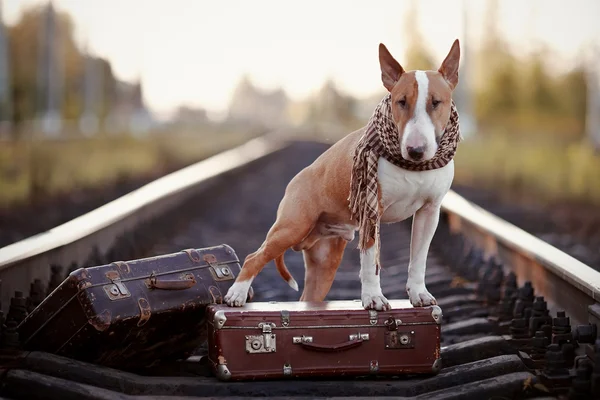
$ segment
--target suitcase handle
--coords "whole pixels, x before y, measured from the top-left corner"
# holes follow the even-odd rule
[[[364,340],[360,339],[354,339],[346,342],[331,345],[317,344],[309,342],[303,342],[299,343],[303,347],[308,350],[323,352],[337,352],[360,346]]]
[[[177,280],[159,280],[155,275],[149,278],[148,285],[151,289],[174,290],[182,290],[190,288],[196,284],[196,281],[193,276],[189,279]]]

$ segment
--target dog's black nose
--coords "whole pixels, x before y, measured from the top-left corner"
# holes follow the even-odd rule
[[[425,151],[425,147],[407,147],[407,151],[409,156],[414,160],[418,160],[422,159]]]

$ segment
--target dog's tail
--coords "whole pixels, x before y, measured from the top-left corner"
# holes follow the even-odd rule
[[[275,258],[275,264],[278,271],[282,277],[288,284],[292,288],[296,291],[300,290],[297,283],[287,268],[284,262],[284,252],[281,255]]]

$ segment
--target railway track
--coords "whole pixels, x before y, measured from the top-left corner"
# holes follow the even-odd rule
[[[597,210],[590,206],[570,205],[547,205],[540,207],[540,203],[532,204],[532,202],[517,204],[506,199],[501,199],[498,193],[480,190],[476,188],[458,186],[453,189],[463,197],[491,212],[501,218],[543,240],[572,256],[594,269],[600,272],[600,215]]]
[[[307,380],[229,383],[220,382],[211,376],[201,347],[191,359],[142,371],[119,371],[43,353],[19,351],[14,322],[9,322],[1,338],[3,369],[0,399],[167,399],[262,396],[277,397],[379,397],[445,399],[587,399],[600,398],[600,342],[596,331],[600,323],[600,273],[553,247],[469,203],[453,192],[445,200],[441,219],[428,260],[426,283],[443,310],[442,341],[443,368],[438,375],[424,378],[406,377],[393,379]],[[82,267],[179,251],[191,247],[206,247],[222,243],[232,245],[241,259],[258,247],[275,218],[275,210],[291,177],[325,150],[328,145],[310,142],[285,143],[271,138],[257,140],[166,177],[38,237],[0,249],[1,309],[12,318],[21,318],[66,276],[69,271]],[[387,298],[406,298],[405,287],[410,240],[410,221],[382,227],[382,289]],[[349,245],[327,300],[360,298],[359,259],[355,243]],[[279,276],[271,263],[254,279],[254,301],[291,301],[299,297]],[[301,253],[286,252],[286,264],[303,289],[303,262]]]

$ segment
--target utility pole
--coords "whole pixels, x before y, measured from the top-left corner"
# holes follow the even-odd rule
[[[0,136],[2,136],[5,132],[10,133],[12,126],[12,103],[10,75],[9,59],[8,42],[3,17],[3,4],[0,0]]]
[[[62,122],[61,113],[64,79],[63,60],[62,53],[60,35],[56,21],[56,13],[50,0],[46,8],[39,33],[39,42],[40,46],[38,68],[38,109],[40,120],[40,127],[45,136],[57,136],[62,128]]]
[[[98,133],[99,126],[99,120],[97,113],[100,99],[99,98],[101,85],[99,80],[101,64],[88,52],[88,47],[87,45],[84,54],[85,65],[83,86],[84,94],[84,109],[79,122],[79,126],[82,133],[86,136],[92,136]]]
[[[471,59],[469,50],[470,46],[468,8],[468,0],[462,0],[462,25],[461,56],[459,71],[460,76],[458,85],[456,89],[456,102],[460,117],[460,128],[462,136],[466,139],[475,135],[477,129],[472,106],[472,101],[471,72],[469,65]]]
[[[587,136],[597,150],[600,151],[600,78],[598,72],[597,66],[600,61],[600,50],[597,44],[591,45],[590,57],[587,61],[586,70],[587,104],[586,117],[586,132]]]
[[[150,116],[147,109],[144,104],[142,79],[140,75],[133,85],[131,96],[131,105],[129,116],[129,128],[132,134],[136,136],[145,136],[149,132],[151,121]]]

